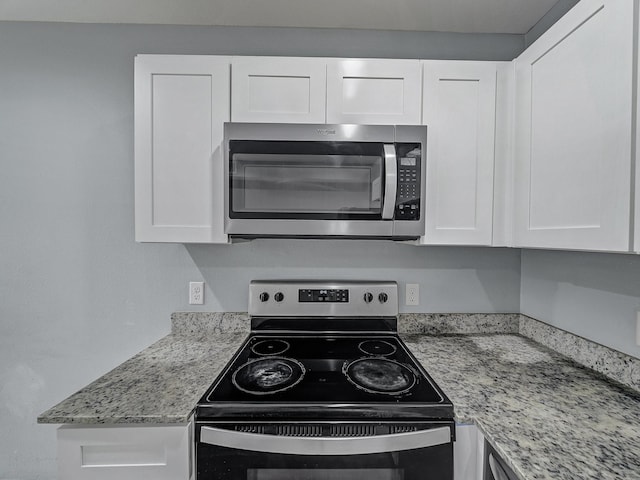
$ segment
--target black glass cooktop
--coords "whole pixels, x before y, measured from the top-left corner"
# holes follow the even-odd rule
[[[451,403],[414,359],[397,336],[393,334],[368,335],[343,333],[338,335],[270,334],[253,334],[246,342],[198,404],[196,412],[198,417],[246,416],[271,418],[285,416],[328,418],[361,416],[380,417],[418,417],[422,418],[451,417],[453,410]]]

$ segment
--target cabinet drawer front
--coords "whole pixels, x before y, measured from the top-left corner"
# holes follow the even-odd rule
[[[191,425],[176,426],[130,427],[73,427],[65,426],[58,429],[58,448],[59,478],[67,480],[137,480],[143,478],[152,478],[156,480],[188,480],[191,475]]]
[[[324,59],[298,58],[248,57],[246,58],[234,58],[232,62],[232,84],[231,117],[234,122],[325,123],[326,73],[326,65]]]
[[[420,124],[421,114],[421,66],[418,60],[365,60],[354,59],[330,61],[327,66],[327,123],[385,124]]]

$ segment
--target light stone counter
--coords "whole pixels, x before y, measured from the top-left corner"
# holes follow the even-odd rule
[[[242,332],[218,333],[215,337],[208,336],[172,334],[165,337],[44,413],[38,419],[38,423],[75,424],[151,423],[156,424],[187,422],[198,401],[217,376],[248,334]]]
[[[519,319],[513,316],[449,316],[450,321],[441,315],[425,319],[409,317],[401,335],[413,353],[453,402],[457,421],[461,423],[476,423],[487,438],[523,480],[640,480],[640,394],[574,362],[535,342],[516,333]],[[174,332],[38,417],[40,423],[97,424],[130,423],[186,423],[197,402],[246,337],[248,327],[246,314],[178,314],[173,317]],[[466,333],[462,335],[439,336],[424,335],[425,331],[439,333]],[[469,319],[485,326],[470,328],[466,323]]]
[[[524,480],[640,480],[640,394],[619,384],[612,383],[603,377],[524,337],[498,334],[494,335],[443,336],[403,335],[405,343],[454,404],[457,422],[462,423],[475,423],[501,455]]]

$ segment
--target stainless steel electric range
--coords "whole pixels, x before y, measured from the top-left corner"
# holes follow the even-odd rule
[[[249,312],[251,317],[251,334],[200,401],[196,409],[196,456],[197,480],[363,480],[452,480],[454,428],[452,404],[404,345],[397,333],[398,291],[396,282],[253,281],[250,286]]]

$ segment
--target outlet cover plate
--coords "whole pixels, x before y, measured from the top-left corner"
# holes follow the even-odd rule
[[[189,282],[189,304],[194,305],[204,305],[204,282]]]
[[[405,305],[410,306],[415,306],[419,305],[419,284],[406,284],[406,292]]]

